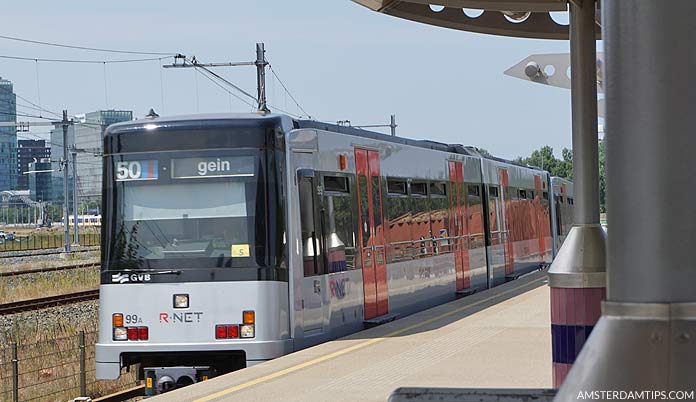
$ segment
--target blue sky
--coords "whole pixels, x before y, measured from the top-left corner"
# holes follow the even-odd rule
[[[532,53],[568,53],[567,41],[515,39],[469,33],[429,26],[375,13],[348,0],[185,1],[171,0],[100,2],[81,0],[62,2],[29,0],[4,4],[0,34],[84,46],[163,52],[180,52],[206,62],[253,60],[254,42],[265,42],[269,61],[299,102],[313,116],[323,121],[350,120],[355,124],[388,123],[390,113],[397,114],[398,135],[482,147],[499,156],[510,158],[527,154],[543,145],[551,145],[557,154],[571,144],[569,91],[526,82],[503,75],[503,71]],[[67,108],[72,115],[105,108],[129,109],[141,118],[152,107],[162,115],[208,112],[249,111],[249,107],[231,97],[191,69],[161,70],[157,61],[113,65],[38,63],[38,86],[36,62],[0,59],[0,76],[12,80],[17,94],[56,112]],[[60,58],[106,60],[140,57],[64,49],[0,40],[0,54],[36,58]],[[249,67],[215,69],[218,73],[255,94],[255,70]],[[268,102],[294,113],[300,112],[272,78],[268,77]],[[33,131],[42,136],[45,128]],[[21,107],[19,113],[32,112]]]

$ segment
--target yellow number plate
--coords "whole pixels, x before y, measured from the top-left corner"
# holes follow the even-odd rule
[[[231,256],[234,257],[249,257],[250,255],[250,249],[248,244],[241,244],[239,245],[232,245],[231,248]]]

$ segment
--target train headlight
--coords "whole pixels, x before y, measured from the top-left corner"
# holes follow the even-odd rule
[[[255,331],[253,323],[252,325],[241,325],[240,328],[240,337],[243,338],[253,338],[255,335]]]
[[[128,339],[127,328],[125,327],[114,327],[113,330],[113,340],[116,341],[124,341]]]
[[[187,294],[175,294],[174,296],[173,307],[176,308],[188,308],[189,306],[189,295]]]

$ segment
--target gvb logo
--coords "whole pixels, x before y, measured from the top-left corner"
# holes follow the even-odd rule
[[[121,283],[125,283],[129,282],[129,278],[127,274],[113,274],[112,277],[112,282],[116,283],[117,282],[123,284]]]
[[[132,282],[147,282],[151,280],[151,274],[135,274],[119,273],[117,274],[112,274],[111,278],[113,283],[120,283],[120,284]]]

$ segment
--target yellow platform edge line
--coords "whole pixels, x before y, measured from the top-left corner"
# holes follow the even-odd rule
[[[206,402],[250,387],[297,371],[366,347],[417,328],[424,326],[436,321],[477,306],[538,283],[546,280],[546,276],[505,291],[465,306],[463,306],[431,318],[386,334],[384,336],[371,339],[338,351],[287,368],[237,385],[195,400],[193,402]]]

